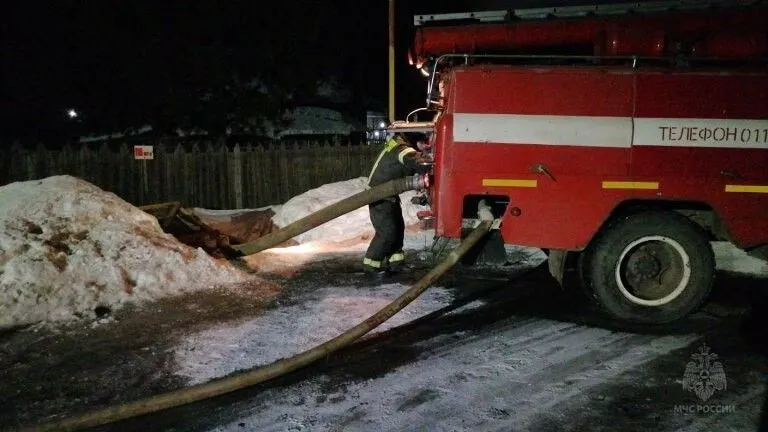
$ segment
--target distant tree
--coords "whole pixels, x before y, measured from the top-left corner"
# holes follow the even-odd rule
[[[217,18],[206,23],[200,32],[187,38],[180,35],[194,33],[189,29],[181,29],[178,34],[161,45],[167,53],[168,64],[163,65],[166,86],[155,101],[155,109],[151,115],[162,132],[171,132],[176,128],[200,127],[214,135],[223,134],[227,129],[245,133],[262,133],[263,120],[278,127],[284,113],[295,107],[296,103],[316,93],[318,82],[337,66],[338,49],[334,50],[334,44],[339,42],[333,27],[340,24],[334,20],[334,8],[322,2],[303,0],[285,0],[281,2],[261,4],[251,2],[237,6],[230,4],[220,4],[218,9],[198,12],[214,14]]]
[[[279,127],[283,113],[315,95],[317,82],[355,65],[348,47],[355,34],[350,32],[349,10],[357,10],[352,2],[322,2],[314,0],[282,0],[278,2],[224,2],[209,0],[186,2],[182,8],[173,2],[137,1],[76,5],[66,2],[58,3],[45,13],[29,5],[29,14],[41,22],[35,26],[19,25],[20,31],[29,29],[26,45],[13,42],[8,64],[20,65],[34,57],[36,65],[16,66],[6,85],[14,90],[6,112],[14,115],[12,136],[24,130],[36,136],[45,133],[51,136],[110,133],[148,124],[157,132],[171,134],[177,129],[203,128],[216,135],[234,129],[258,134],[264,119]],[[82,112],[81,124],[73,124],[61,116],[71,106]],[[365,23],[356,21],[354,28],[364,27]],[[37,28],[47,28],[43,34]]]

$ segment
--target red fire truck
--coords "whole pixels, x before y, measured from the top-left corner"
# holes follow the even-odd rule
[[[724,239],[749,252],[768,245],[768,10],[761,4],[660,2],[420,16],[415,17],[416,33],[409,60],[427,76],[427,105],[390,129],[430,131],[433,145],[433,172],[427,200],[437,237],[460,238],[464,221],[475,217],[478,202],[484,200],[501,220],[500,234],[505,243],[543,248],[548,253],[550,270],[561,283],[565,263],[575,254],[582,285],[603,309],[618,319],[647,323],[667,323],[689,314],[705,301],[713,284],[716,266],[710,241]],[[428,122],[408,121],[421,110],[428,114]]]

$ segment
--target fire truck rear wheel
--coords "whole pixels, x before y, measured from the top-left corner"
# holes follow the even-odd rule
[[[714,255],[710,243],[700,228],[681,215],[670,212],[645,212],[616,219],[597,236],[590,245],[582,262],[582,283],[599,305],[612,315],[625,321],[649,324],[664,324],[683,318],[701,305],[708,296],[714,281],[715,267]]]

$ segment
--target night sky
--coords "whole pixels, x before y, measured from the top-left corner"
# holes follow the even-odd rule
[[[376,101],[385,113],[388,93],[387,0],[341,1],[282,0],[271,4],[252,1],[153,1],[18,1],[4,12],[1,49],[2,145],[19,138],[29,141],[57,140],[64,133],[111,131],[147,123],[161,126],[185,116],[205,89],[242,84],[255,76],[290,89],[333,74],[349,84],[357,101],[368,106]],[[474,1],[397,1],[397,113],[399,117],[424,104],[424,82],[417,71],[407,65],[406,50],[410,43],[413,14],[483,10],[517,6],[546,5],[554,2]],[[66,117],[68,108],[78,109],[82,116],[74,122]],[[189,118],[206,118],[207,112],[195,112]]]

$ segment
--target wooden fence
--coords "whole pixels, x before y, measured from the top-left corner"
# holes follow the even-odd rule
[[[74,147],[68,146],[53,150],[44,148],[26,149],[18,147],[0,148],[0,185],[18,181],[34,180],[56,175],[67,174],[86,180],[103,189],[114,193],[136,206],[169,201],[181,201],[184,206],[218,209],[254,208],[284,202],[294,196],[327,183],[345,180],[367,175],[381,147],[377,145],[351,145],[337,140],[333,142],[308,141],[275,143],[265,145],[239,144],[232,146],[210,142],[178,143],[147,142],[141,144],[154,146],[154,160],[134,160],[133,143]]]

